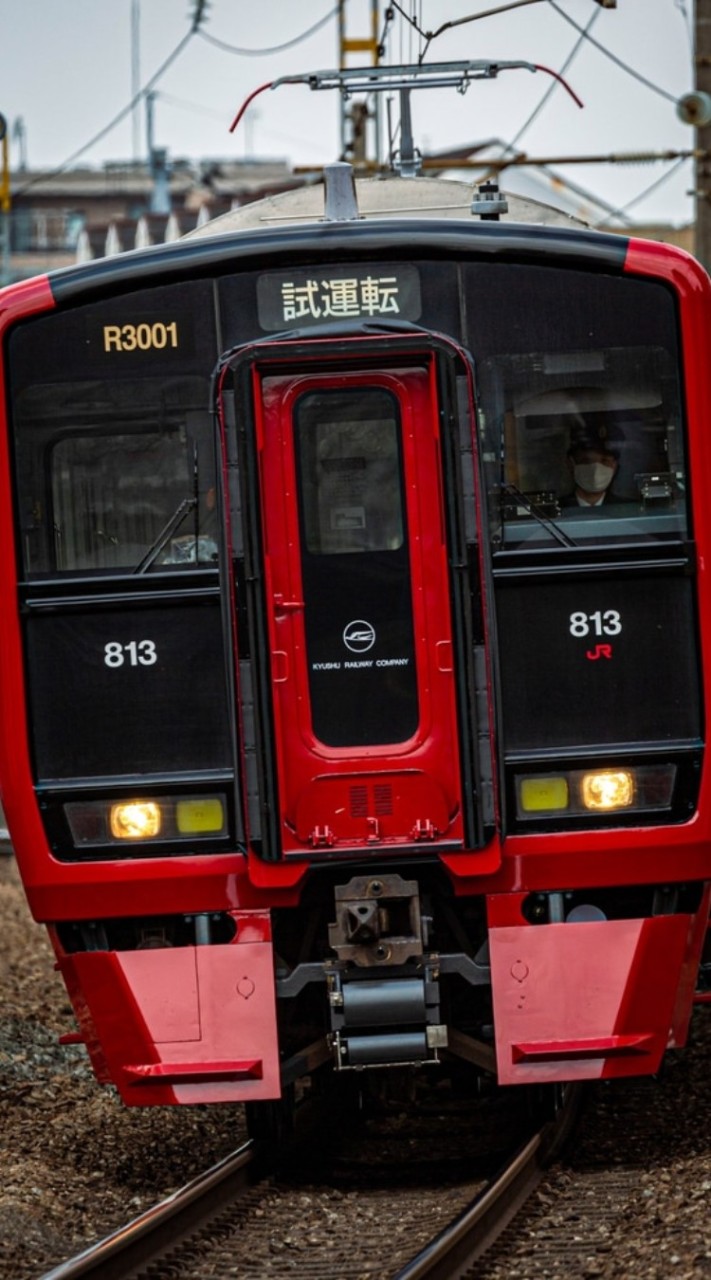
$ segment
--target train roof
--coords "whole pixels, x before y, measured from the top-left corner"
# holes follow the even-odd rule
[[[251,263],[304,263],[317,255],[322,262],[336,262],[345,255],[439,256],[476,255],[506,261],[537,260],[604,270],[623,271],[628,245],[627,236],[591,229],[582,221],[548,205],[507,193],[504,197],[496,186],[448,178],[389,176],[354,179],[351,165],[339,162],[324,169],[325,179],[235,208],[168,244],[151,246],[57,270],[48,276],[55,305],[65,306],[110,292],[126,292],[152,284],[194,278],[206,270],[219,273]]]
[[[481,202],[482,185],[454,179],[421,176],[410,178],[387,176],[355,179],[355,188],[358,219],[369,220],[407,217],[470,222],[478,216],[472,212],[472,204]],[[188,233],[185,239],[251,230],[323,222],[326,194],[326,180],[316,182],[237,207]],[[506,208],[500,215],[500,221],[543,226],[581,228],[587,224],[555,208],[533,200],[507,194],[503,198]],[[326,169],[344,170],[351,166],[337,165]]]

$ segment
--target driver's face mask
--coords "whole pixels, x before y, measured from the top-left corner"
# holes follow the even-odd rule
[[[615,471],[614,467],[602,462],[577,463],[574,467],[574,477],[576,485],[585,492],[592,493],[602,493],[608,488],[612,481]]]

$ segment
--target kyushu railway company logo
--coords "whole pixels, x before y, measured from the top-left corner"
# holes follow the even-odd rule
[[[347,649],[353,653],[361,654],[370,650],[375,643],[376,635],[374,627],[366,621],[358,619],[348,623],[343,632],[343,641]]]
[[[371,650],[376,642],[376,631],[372,624],[362,619],[357,619],[349,622],[343,630],[342,639],[345,646],[354,657],[351,658],[312,662],[311,669],[315,672],[346,672],[351,673],[355,670],[366,670],[389,667],[406,667],[410,665],[411,656],[382,657],[378,659],[363,656]]]

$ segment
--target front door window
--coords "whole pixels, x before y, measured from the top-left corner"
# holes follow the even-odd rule
[[[360,388],[356,391],[322,390],[302,396],[295,406],[294,422],[301,529],[301,567],[305,606],[306,642],[314,735],[328,746],[374,745],[405,741],[417,731],[418,713],[409,556],[406,537],[399,412],[396,397],[382,388]]]

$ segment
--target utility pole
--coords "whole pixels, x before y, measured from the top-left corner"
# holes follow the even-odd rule
[[[131,89],[132,99],[134,103],[132,123],[133,159],[134,165],[138,165],[140,158],[140,105],[138,100],[140,89],[140,0],[132,0],[131,7]]]
[[[711,123],[706,119],[696,130],[696,148],[707,154],[697,161],[695,186],[696,200],[695,254],[707,271],[711,270]],[[711,95],[711,0],[695,0],[695,57],[696,89],[698,94]]]
[[[10,227],[11,193],[9,165],[9,154],[7,121],[4,115],[0,114],[0,148],[1,156],[0,179],[0,287],[10,282]]]
[[[150,211],[154,213],[167,214],[171,213],[170,178],[167,149],[154,146],[154,105],[157,94],[153,91],[146,94],[146,114],[148,165],[151,182]]]
[[[379,97],[377,97],[374,113],[374,153],[372,157],[368,154],[368,132],[367,125],[370,113],[366,102],[353,102],[343,99],[341,110],[341,158],[351,160],[356,166],[366,164],[372,160],[377,165],[380,159],[380,128]],[[346,0],[339,0],[338,24],[339,42],[339,67],[346,70],[349,55],[354,53],[370,55],[373,67],[378,65],[380,56],[378,37],[378,0],[370,0],[370,34],[358,38],[348,37],[346,29]]]

